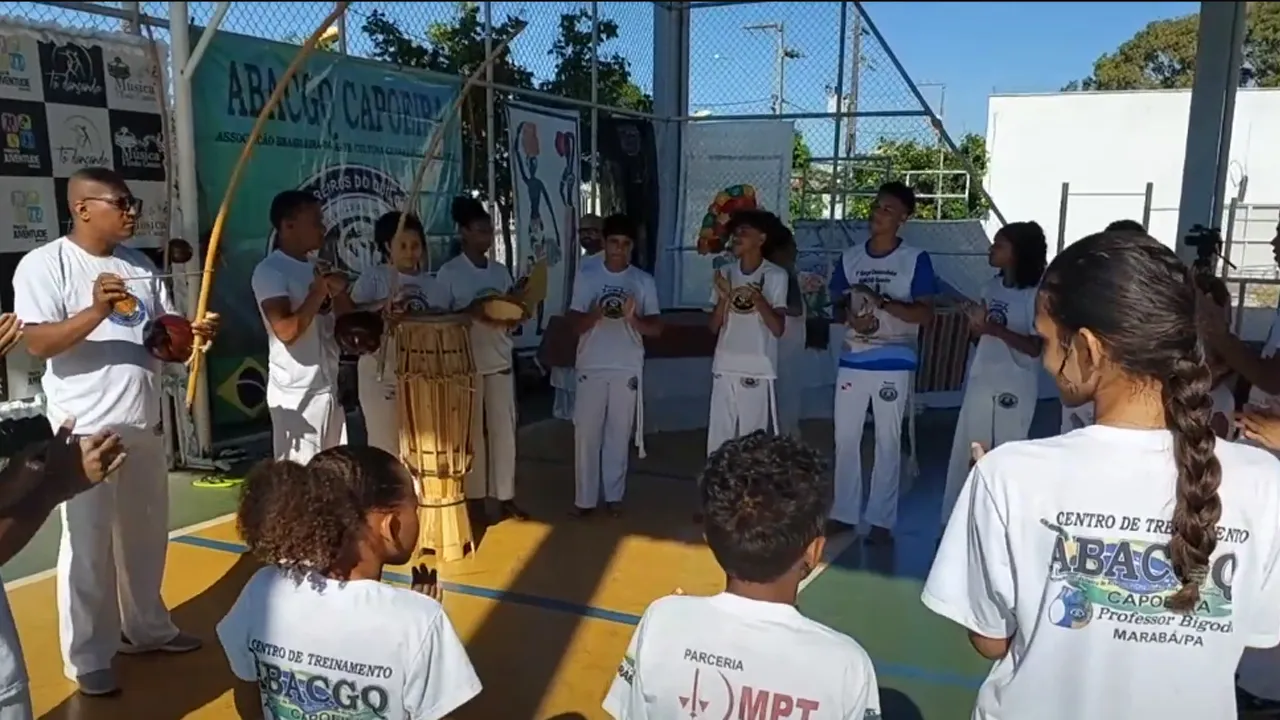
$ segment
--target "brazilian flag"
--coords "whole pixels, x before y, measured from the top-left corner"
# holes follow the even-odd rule
[[[251,356],[237,359],[233,358],[220,359],[226,364],[221,368],[211,368],[211,377],[217,378],[213,412],[215,425],[240,425],[263,417],[266,413],[266,396],[267,374],[262,362]],[[219,370],[226,372],[227,367],[234,368],[224,376]]]

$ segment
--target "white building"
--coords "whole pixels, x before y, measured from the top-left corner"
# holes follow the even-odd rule
[[[1190,90],[996,95],[989,99],[987,135],[989,158],[987,187],[1007,221],[1034,220],[1044,226],[1052,255],[1061,236],[1067,244],[1124,217],[1142,222],[1150,182],[1149,232],[1172,248],[1175,243],[1191,94]],[[1277,278],[1276,264],[1268,244],[1276,231],[1280,198],[1280,134],[1273,129],[1280,114],[1280,89],[1241,89],[1236,98],[1227,194],[1240,200],[1231,234],[1231,276]],[[1276,288],[1250,284],[1245,293],[1245,305],[1275,308]],[[1271,313],[1245,312],[1245,335],[1255,338],[1264,333]],[[987,232],[993,236],[1000,223],[993,217],[988,221]],[[1228,235],[1225,213],[1220,225]],[[1232,293],[1238,297],[1239,284],[1232,284]]]

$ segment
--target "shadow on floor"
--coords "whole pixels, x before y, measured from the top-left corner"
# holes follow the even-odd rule
[[[236,685],[243,685],[231,673],[216,636],[215,625],[224,617],[259,564],[245,554],[215,583],[197,596],[172,610],[175,623],[186,632],[201,638],[206,644],[201,650],[185,655],[117,656],[115,666],[123,692],[115,698],[88,698],[75,694],[40,717],[44,720],[179,720],[211,704]],[[256,686],[248,686],[254,693],[253,707],[257,707]],[[240,713],[245,718],[260,717],[260,707],[257,715]]]

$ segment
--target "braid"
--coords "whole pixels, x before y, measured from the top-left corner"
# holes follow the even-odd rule
[[[1190,355],[1176,361],[1164,385],[1163,398],[1166,422],[1174,441],[1174,456],[1177,469],[1176,502],[1173,518],[1173,534],[1168,547],[1174,571],[1183,586],[1165,602],[1170,609],[1179,612],[1192,612],[1200,598],[1200,586],[1204,580],[1217,540],[1216,526],[1221,518],[1222,504],[1218,494],[1221,481],[1221,467],[1215,453],[1215,437],[1210,424],[1212,404],[1209,394],[1211,374],[1205,362],[1202,344],[1197,341]]]

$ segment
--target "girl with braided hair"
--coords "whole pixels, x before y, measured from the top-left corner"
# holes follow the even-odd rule
[[[973,719],[1087,720],[1095,718],[1235,718],[1234,670],[1244,649],[1280,644],[1280,462],[1263,450],[1217,440],[1210,425],[1212,376],[1196,323],[1197,292],[1192,271],[1167,248],[1144,234],[1103,232],[1070,245],[1049,265],[1039,290],[1034,328],[1043,342],[1043,362],[1068,404],[1093,401],[1097,423],[1058,437],[1007,443],[979,458],[964,485],[921,596],[929,609],[967,628],[974,649],[995,663],[979,693]]]

